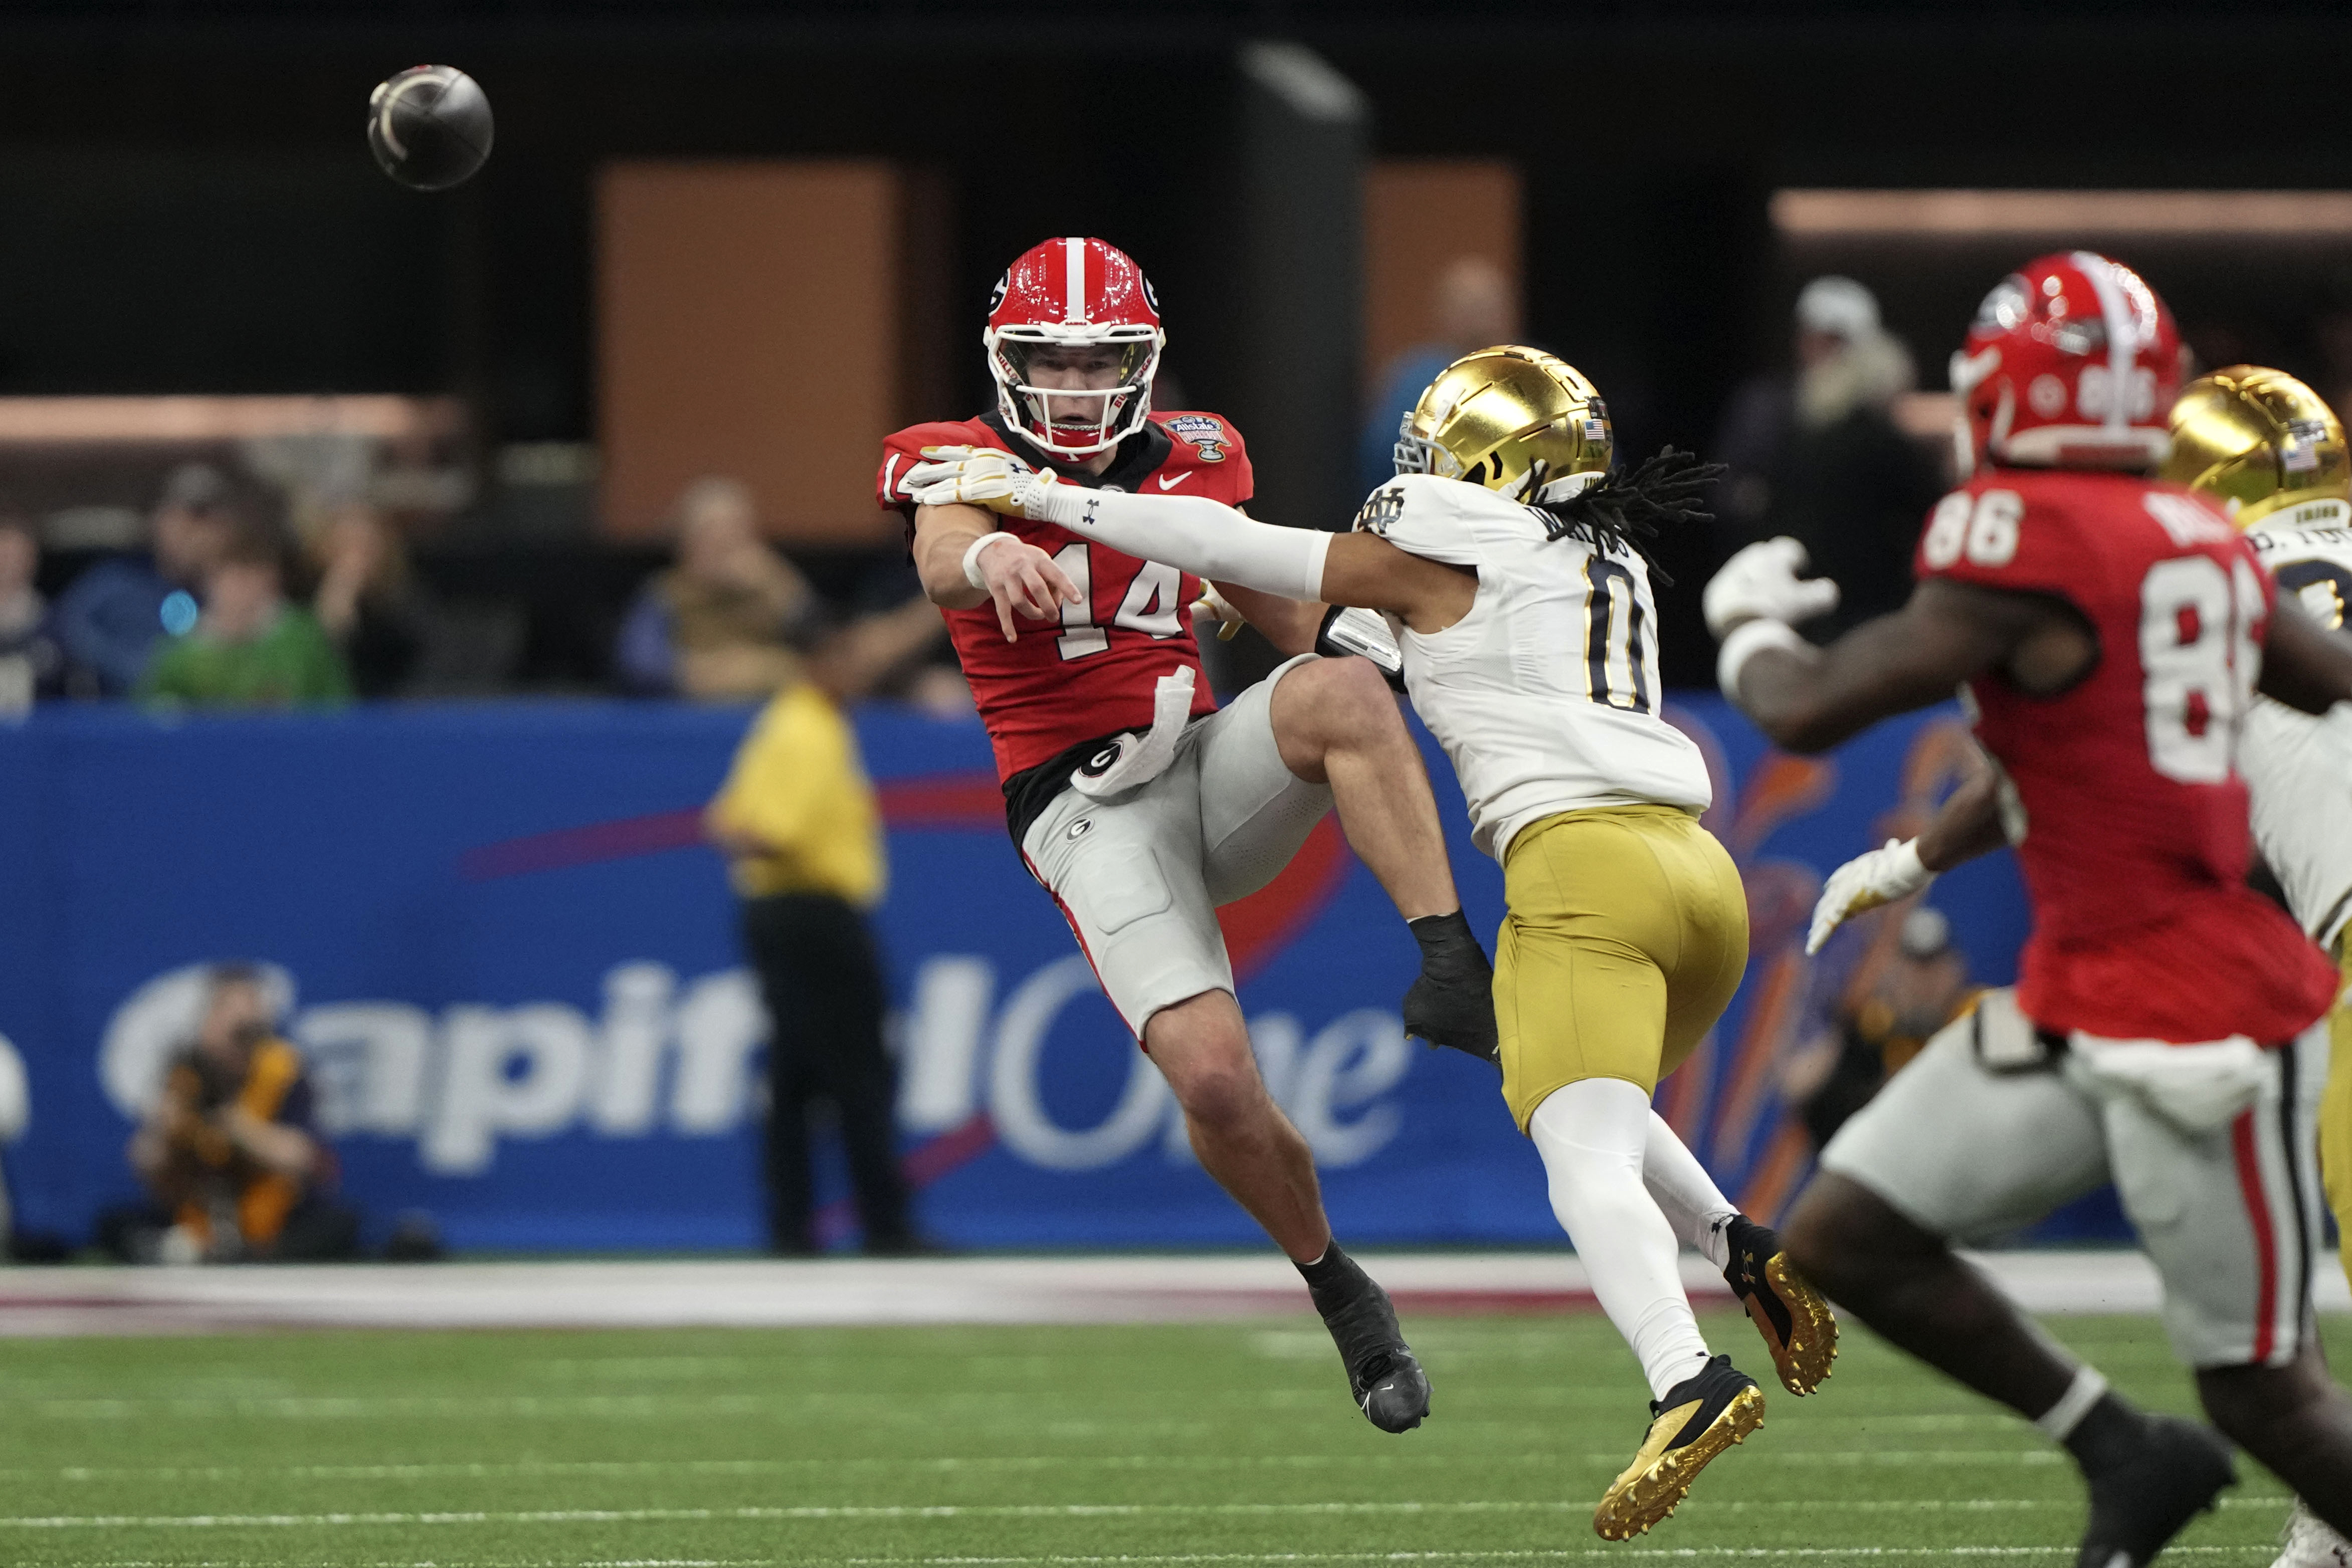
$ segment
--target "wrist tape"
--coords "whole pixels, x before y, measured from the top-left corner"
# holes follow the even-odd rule
[[[1720,690],[1737,706],[1739,701],[1738,680],[1746,664],[1756,655],[1770,647],[1794,651],[1810,646],[1790,626],[1778,620],[1760,618],[1745,622],[1732,630],[1723,640],[1718,655],[1717,676]]]
[[[989,592],[989,585],[979,568],[979,559],[982,552],[993,543],[1015,540],[1015,535],[1000,531],[984,534],[969,545],[962,557],[961,566],[964,576],[973,588],[985,592]]]

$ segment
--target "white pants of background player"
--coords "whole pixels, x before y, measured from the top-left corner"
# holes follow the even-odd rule
[[[2312,1332],[2311,1272],[2321,1245],[2315,1118],[2328,1064],[2325,1025],[2251,1062],[2251,1101],[2217,1118],[2188,1116],[2096,1069],[2083,1046],[2051,1056],[2038,1049],[2032,1027],[2007,990],[1988,993],[1975,1012],[1947,1027],[1828,1143],[1820,1165],[1862,1184],[1924,1229],[1961,1245],[1992,1241],[2112,1181],[2164,1285],[2163,1322],[2177,1355],[2196,1369],[2291,1363]]]
[[[1333,803],[1329,787],[1298,779],[1283,762],[1271,721],[1272,692],[1286,674],[1316,656],[1305,655],[1286,662],[1220,710],[1188,725],[1169,767],[1149,782],[1105,799],[1066,789],[1031,825],[1021,847],[1031,869],[1061,906],[1115,1008],[1139,1039],[1152,1014],[1213,990],[1233,991],[1235,983],[1214,910],[1263,888],[1287,864]]]

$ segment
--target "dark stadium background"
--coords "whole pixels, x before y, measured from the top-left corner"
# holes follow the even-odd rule
[[[877,156],[916,169],[942,204],[912,246],[905,399],[926,412],[978,408],[988,392],[972,328],[1003,260],[1045,233],[1099,232],[1145,258],[1169,310],[1171,367],[1200,404],[1229,410],[1271,456],[1285,450],[1291,398],[1353,401],[1356,390],[1271,364],[1251,310],[1251,121],[1235,52],[1251,40],[1295,40],[1324,57],[1367,96],[1372,155],[1505,157],[1524,177],[1528,330],[1599,380],[1632,447],[1703,445],[1738,378],[1784,355],[1788,302],[1812,261],[1775,249],[1767,201],[1780,187],[2319,188],[2352,182],[2352,121],[2342,112],[2343,34],[2328,5],[1146,5],[358,3],[72,5],[20,0],[0,11],[0,394],[454,390],[470,402],[480,448],[593,434],[592,171],[614,156]],[[608,608],[654,558],[528,517],[493,485],[467,530],[427,546],[422,568],[439,584],[533,601],[530,680],[586,679]],[[499,118],[496,156],[471,185],[421,198],[373,176],[360,145],[358,104],[388,70],[424,59],[460,62],[488,87]],[[2192,243],[2166,255],[2160,281],[2190,329],[2215,319],[2292,370],[2312,357],[2302,324],[2333,286],[2326,258],[2273,247],[2257,264]],[[1997,245],[1882,287],[1890,326],[1911,342],[1927,387],[2007,247]],[[1694,609],[1710,544],[1669,542],[1669,678],[1705,683],[1710,649]]]

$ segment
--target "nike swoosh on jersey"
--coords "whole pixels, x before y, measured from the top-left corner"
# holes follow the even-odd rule
[[[1193,477],[1193,470],[1186,470],[1176,474],[1157,476],[1157,483],[1163,491],[1171,489]]]

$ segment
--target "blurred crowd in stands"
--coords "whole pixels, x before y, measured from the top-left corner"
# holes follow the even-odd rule
[[[319,707],[370,700],[540,692],[610,693],[718,702],[762,700],[805,673],[836,695],[894,698],[945,716],[970,712],[970,696],[900,552],[888,549],[783,552],[767,536],[751,490],[725,475],[695,479],[674,502],[668,548],[556,542],[519,531],[417,531],[398,493],[307,482],[298,464],[265,444],[162,473],[142,531],[96,544],[58,521],[12,513],[0,494],[0,715],[25,712],[37,700],[115,699],[180,710]],[[1716,500],[1715,553],[1776,533],[1794,535],[1844,591],[1839,610],[1804,629],[1823,640],[1903,601],[1920,521],[1950,479],[1946,400],[1920,388],[1912,352],[1883,321],[1880,302],[1860,280],[1817,276],[1798,292],[1784,359],[1736,386],[1704,455],[1729,466]],[[1460,353],[1525,335],[1517,286],[1491,258],[1463,255],[1438,271],[1425,308],[1425,335],[1371,375],[1356,458],[1367,489],[1387,476],[1399,421],[1436,372]],[[2302,331],[2293,368],[2339,404],[2352,399],[2352,280]],[[2186,332],[2203,364],[2283,355],[2287,345],[2193,321]],[[1634,396],[1619,434],[1630,451],[1654,444]],[[1704,670],[1703,649],[1682,670]]]
[[[1815,572],[1837,579],[1843,592],[1838,609],[1801,629],[1823,643],[1860,622],[1899,607],[1911,591],[1911,554],[1928,510],[1955,479],[1949,426],[1953,410],[1937,373],[1923,389],[1911,347],[1885,326],[1878,297],[1862,280],[1833,274],[1811,278],[1798,290],[1783,357],[1734,386],[1702,456],[1727,466],[1714,499],[1714,551],[1718,559],[1758,539],[1791,535],[1806,545]],[[1439,269],[1423,309],[1426,336],[1373,370],[1355,458],[1367,491],[1388,477],[1400,423],[1440,370],[1458,355],[1500,342],[1526,341],[1515,287],[1492,259],[1465,254]],[[2302,376],[2340,410],[2352,406],[2352,269],[2326,278],[2308,318],[2241,326],[2219,320],[2184,321],[2183,334],[2201,369],[2244,362],[2274,363]],[[1604,377],[1622,455],[1637,458],[1656,446],[1637,385],[1629,398]],[[1705,660],[1684,662],[1685,679],[1705,679]],[[1535,345],[1578,357],[1553,342]]]
[[[751,491],[723,476],[697,479],[677,501],[675,560],[615,551],[593,572],[553,552],[536,583],[530,561],[443,552],[428,574],[393,514],[358,501],[300,518],[269,482],[222,465],[191,461],[170,471],[149,514],[143,549],[46,560],[34,520],[0,510],[0,714],[22,713],[37,700],[127,699],[155,709],[255,710],[331,707],[357,700],[493,693],[524,687],[732,702],[767,698],[815,663],[835,673],[855,667],[844,694],[898,697],[946,716],[969,712],[971,700],[910,572],[895,561],[866,557],[822,562],[830,595],[764,537]],[[565,626],[550,672],[527,672],[532,616],[550,597]]]
[[[1790,535],[1805,544],[1814,571],[1836,580],[1843,589],[1838,608],[1803,627],[1806,635],[1824,644],[1855,625],[1897,608],[1910,595],[1912,550],[1927,513],[1952,480],[1946,452],[1897,426],[1893,412],[1897,399],[1916,389],[1916,374],[1909,349],[1882,326],[1878,302],[1868,289],[1851,278],[1826,275],[1809,281],[1798,296],[1793,321],[1792,369],[1752,376],[1735,392],[1708,457],[1727,466],[1715,501],[1720,542],[1727,552],[1759,539]]]

